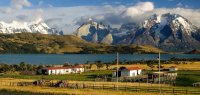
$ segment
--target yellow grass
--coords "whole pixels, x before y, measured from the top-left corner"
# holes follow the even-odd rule
[[[0,78],[0,82],[33,82],[35,80],[27,79],[21,79],[9,78]]]
[[[153,87],[157,87],[160,85],[158,84],[152,84],[148,83],[147,85],[147,83],[143,83],[135,82],[136,83],[130,82],[119,82],[118,84],[119,88],[121,85],[121,87],[128,86],[144,86]],[[82,83],[90,85],[94,85],[92,84],[96,85],[100,85],[111,86],[115,85],[116,87],[117,83],[115,82],[98,82],[84,81],[69,81],[69,83]],[[170,85],[165,84],[161,84],[162,87],[170,87]]]
[[[182,63],[177,65],[173,63],[169,64],[160,64],[165,67],[163,68],[166,69],[167,69],[171,66],[177,66],[179,70],[200,70],[199,66],[200,68],[200,61],[192,62],[186,61],[184,62],[180,62]],[[134,64],[132,65],[119,65],[119,67],[123,67],[121,66],[128,67],[139,67],[146,70],[152,70],[150,67],[145,64]],[[116,65],[113,65],[108,68],[110,69],[116,68]],[[94,64],[91,69],[94,70],[96,70],[96,66]],[[157,65],[153,65],[156,67],[154,68],[152,69],[154,70],[158,70]],[[104,67],[100,69],[104,70],[106,69],[106,66],[105,65]],[[186,63],[188,64],[183,64]]]
[[[133,92],[136,95],[156,95],[156,93],[144,92],[120,91],[108,90],[104,90],[84,89],[77,89],[61,88],[49,87],[31,86],[0,86],[0,89],[4,89],[14,91],[23,91],[37,93],[46,93],[63,94],[70,94],[81,95],[133,95]],[[81,84],[83,83],[89,86],[90,85],[91,87],[94,83],[95,86],[102,86],[102,84],[107,87],[113,87],[115,84],[115,87],[117,87],[116,82],[98,82],[80,81],[69,81],[69,83],[77,83]],[[159,85],[157,84],[136,83],[133,83],[119,82],[118,85],[118,87],[133,86],[143,86],[156,87]],[[33,82],[34,80],[27,79],[23,79],[5,78],[0,78],[0,82],[8,82],[6,83],[13,82]],[[168,85],[160,85],[163,87],[171,87]],[[57,80],[53,80],[54,83],[58,81]],[[161,94],[164,95],[171,95],[169,94]]]
[[[178,65],[174,65],[177,66],[179,70],[200,70],[200,61],[196,61],[198,62],[185,62],[188,64],[184,64],[182,63]],[[165,66],[165,65],[164,64],[164,66]],[[166,66],[167,66],[167,65],[166,64]],[[169,66],[169,65],[168,64],[168,66]]]
[[[24,91],[36,93],[49,93],[60,94],[81,95],[157,95],[157,93],[138,92],[124,91],[119,91],[105,90],[101,90],[85,89],[76,89],[60,88],[45,87],[33,86],[20,87],[14,86],[0,86],[0,89],[5,89],[13,91]],[[169,94],[161,94],[164,95],[171,95]]]
[[[70,83],[78,83],[82,84],[82,83],[90,85],[94,85],[92,84],[97,85],[108,85],[112,86],[118,84],[115,82],[100,82],[86,81],[67,81]],[[120,82],[119,81],[118,86],[160,86],[157,84],[152,84],[142,83],[134,82],[136,83],[130,82]],[[0,82],[9,82],[7,83],[12,82],[33,82],[36,80],[28,79],[22,79],[8,78],[0,78]],[[171,85],[164,84],[160,85],[164,87],[168,87]],[[56,82],[60,80],[52,80],[52,82]]]

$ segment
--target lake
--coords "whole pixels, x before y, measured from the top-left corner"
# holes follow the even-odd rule
[[[85,63],[88,61],[92,62],[100,60],[103,62],[111,62],[116,59],[116,54],[1,54],[0,57],[0,63],[14,64],[22,62],[24,62],[32,64],[62,64],[66,62],[73,64],[78,63]],[[121,61],[126,60],[130,61],[139,60],[149,60],[156,59],[158,56],[158,54],[119,54],[120,59]],[[200,58],[200,54],[161,54],[161,60],[167,60],[173,57],[180,58]]]

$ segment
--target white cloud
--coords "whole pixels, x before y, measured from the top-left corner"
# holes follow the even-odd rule
[[[99,14],[91,16],[89,16],[98,21],[103,22],[107,24],[111,24],[113,26],[119,26],[124,23],[140,23],[142,22],[150,16],[154,14],[161,14],[170,13],[179,14],[183,16],[193,23],[195,25],[199,27],[200,27],[200,20],[199,22],[200,14],[200,9],[189,9],[185,7],[186,8],[181,7],[173,8],[154,8],[154,4],[151,2],[141,2],[133,6],[129,7],[124,6],[120,8],[118,7],[108,6],[103,8],[106,8],[110,10],[108,13]],[[78,24],[82,24],[80,23],[87,20],[88,16],[83,16],[85,17],[81,17],[78,21],[77,20]]]
[[[27,0],[11,0],[11,4],[10,2],[11,8],[16,9],[20,9],[24,7],[30,7],[31,5],[31,3]]]
[[[151,2],[139,2],[141,3],[137,3],[135,6],[127,8],[124,15],[128,16],[133,17],[137,15],[140,15],[146,12],[154,10],[154,4]]]
[[[24,7],[30,7],[32,4],[27,0],[11,0],[10,2],[10,6],[9,6],[5,8],[0,10],[1,13],[8,13],[6,14],[13,12],[13,11],[16,12],[18,10],[22,9]]]
[[[108,5],[104,6],[104,10],[109,10],[108,13],[104,12],[103,14],[99,14],[91,16],[93,18],[98,21],[103,22],[107,24],[111,24],[113,26],[119,27],[121,24],[126,23],[136,22],[137,23],[144,19],[146,16],[147,18],[146,13],[148,12],[152,12],[154,9],[154,4],[151,2],[140,2],[138,3],[133,6],[129,7],[123,6],[119,6],[115,7]],[[81,24],[81,22],[86,21],[86,20],[88,17],[89,16],[85,16],[80,18],[77,24]]]

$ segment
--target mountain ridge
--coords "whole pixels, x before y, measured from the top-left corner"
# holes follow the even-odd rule
[[[6,23],[2,21],[0,21],[0,33],[9,34],[21,33],[25,32],[34,33],[49,34],[52,34],[61,35],[64,33],[61,31],[58,32],[56,29],[52,28],[51,28],[41,19],[39,19],[39,20],[31,22],[25,22],[13,21],[10,23]]]
[[[110,25],[107,25],[101,22],[97,22],[91,19],[90,19],[84,23],[79,27],[75,33],[75,36],[93,44],[100,44],[100,45],[104,44],[110,46],[126,45],[129,46],[135,44],[133,45],[141,46],[143,45],[155,47],[168,52],[188,52],[194,50],[199,50],[200,48],[200,28],[192,24],[189,20],[178,14],[164,13],[166,14],[159,14],[161,15],[154,14],[150,16],[150,17],[139,24],[133,22],[127,23],[122,24],[120,28],[118,29],[110,27]],[[0,33],[7,34],[14,34],[23,33],[48,34],[63,35],[63,31],[58,31],[54,28],[50,28],[42,19],[37,20],[39,21],[29,22],[22,22],[14,21],[11,23],[7,23],[0,21]],[[76,47],[76,51],[77,50],[81,49]]]
[[[160,15],[155,14],[151,16],[150,17],[139,24],[133,23],[122,24],[120,28],[119,29],[114,31],[114,29],[110,27],[105,31],[108,31],[112,37],[106,39],[106,41],[110,41],[110,42],[106,44],[111,44],[115,45],[120,44],[124,44],[131,45],[129,44],[144,45],[150,45],[161,49],[165,51],[174,52],[182,52],[189,51],[195,49],[200,49],[200,29],[196,26],[192,24],[189,20],[178,14],[165,13]],[[88,30],[87,29],[88,34],[91,34],[96,31],[94,31],[87,28]],[[89,36],[92,37],[96,37],[100,34],[95,34],[95,36]],[[87,40],[86,38],[86,41],[93,42],[93,40]],[[78,32],[80,33],[83,31],[79,30]],[[85,39],[84,37],[78,36],[81,38]],[[82,29],[82,26],[78,27]],[[102,43],[100,40],[98,43]],[[113,39],[111,40],[108,39]]]

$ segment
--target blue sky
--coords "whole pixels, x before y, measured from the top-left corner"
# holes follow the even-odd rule
[[[164,7],[169,8],[173,8],[178,6],[176,5],[182,5],[183,7],[196,8],[200,8],[200,0],[29,0],[29,2],[31,2],[33,6],[31,7],[38,7],[38,4],[41,2],[43,2],[42,7],[48,7],[46,6],[51,5],[55,7],[64,7],[81,6],[101,6],[106,4],[118,6],[116,5],[123,5],[130,6],[136,4],[134,3],[142,2],[151,1],[149,2],[154,2],[156,6],[154,7],[159,8]],[[0,0],[0,6],[9,6],[10,2],[10,0]]]
[[[44,21],[49,27],[56,28],[63,30],[66,34],[70,34],[74,32],[81,24],[85,22],[90,18],[98,22],[103,22],[104,24],[108,24],[116,28],[120,28],[121,24],[128,23],[141,23],[152,15],[155,14],[161,15],[167,13],[173,13],[182,15],[190,21],[195,25],[200,27],[200,20],[199,22],[200,14],[200,0],[0,0],[0,21],[3,21],[7,23],[11,23],[14,21],[23,22]]]

